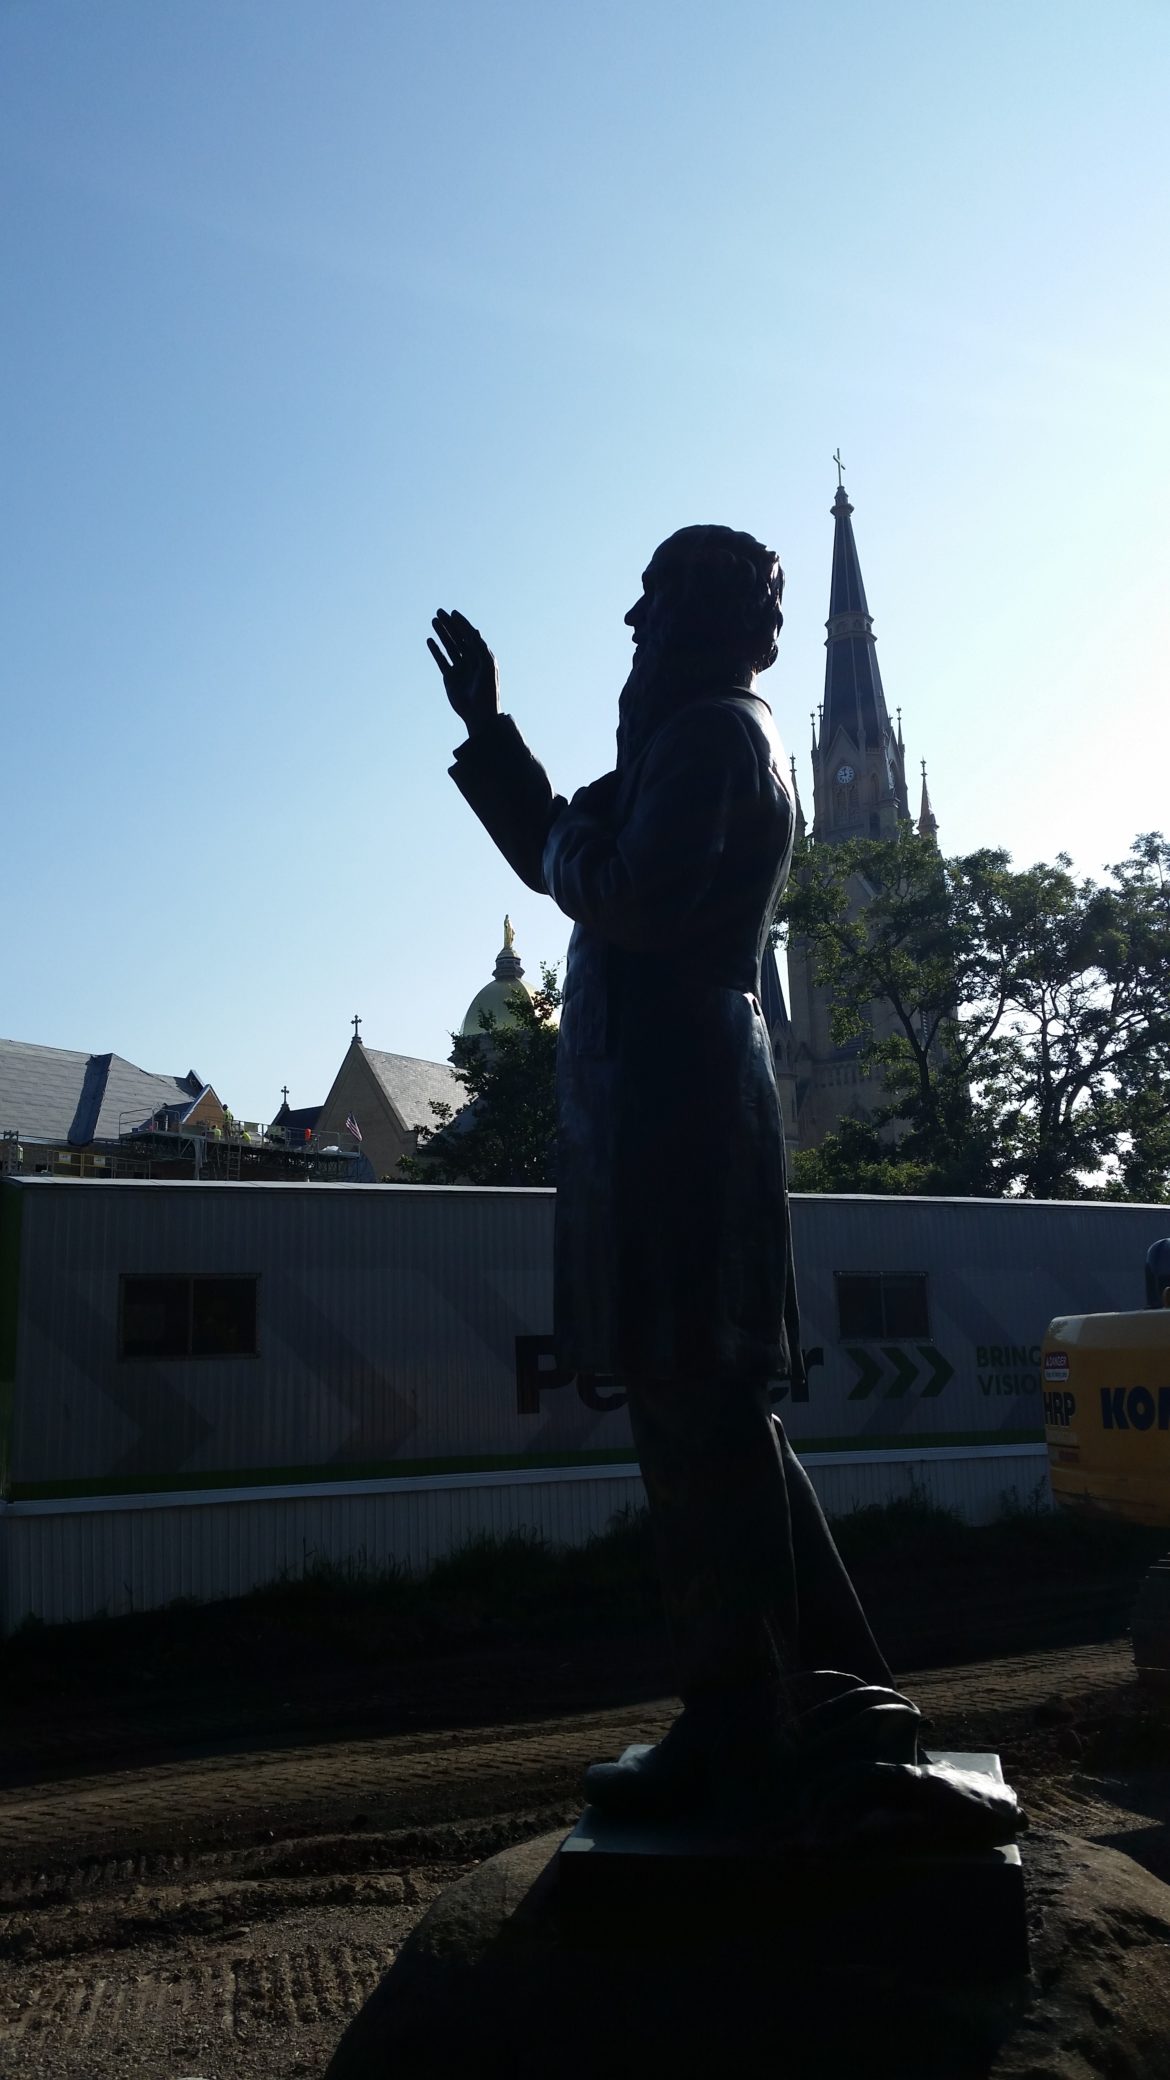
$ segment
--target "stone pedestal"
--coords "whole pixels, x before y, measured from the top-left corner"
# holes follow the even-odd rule
[[[595,1944],[673,1942],[685,1944],[715,1916],[725,1938],[750,1941],[765,1935],[792,1955],[895,1972],[912,1956],[917,1977],[959,1983],[1007,1977],[1028,1971],[1026,1908],[1020,1852],[1014,1844],[990,1849],[897,1856],[808,1857],[784,1863],[762,1838],[724,1836],[708,1818],[632,1826],[588,1807],[562,1849],[559,1865],[559,1903],[563,1926],[574,1941]],[[991,1753],[945,1752],[923,1757],[1003,1783],[999,1759]]]
[[[573,1930],[561,1911],[562,1837],[554,1834],[503,1852],[451,1887],[432,1907],[338,2046],[325,2080],[591,2080],[658,2079],[771,2080],[1067,2080],[1073,2074],[1163,2080],[1170,2069],[1170,1888],[1117,1851],[1057,1835],[1029,1837],[1026,1871],[1034,1933],[1032,1974],[957,1986],[918,1976],[916,1951],[922,1928],[907,1927],[897,1971],[873,1969],[862,1945],[850,1956],[834,1943],[824,1955],[765,1931],[728,1932],[722,1911],[693,1897],[688,1939],[666,1938],[651,1919],[634,1939],[614,1941],[613,1902]],[[887,1914],[895,1938],[900,1915]]]

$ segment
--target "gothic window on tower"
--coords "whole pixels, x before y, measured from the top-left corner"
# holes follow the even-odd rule
[[[930,1337],[927,1297],[926,1274],[863,1274],[835,1273],[840,1337],[849,1340],[894,1340]]]

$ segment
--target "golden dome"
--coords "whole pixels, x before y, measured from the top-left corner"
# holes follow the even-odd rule
[[[504,943],[496,959],[492,980],[477,992],[470,1005],[460,1028],[460,1036],[464,1038],[486,1038],[480,1019],[486,1012],[494,1019],[497,1026],[512,1025],[518,1021],[508,999],[520,988],[531,1000],[535,993],[523,979],[524,969],[514,945],[514,934],[510,919],[506,917],[504,923]]]

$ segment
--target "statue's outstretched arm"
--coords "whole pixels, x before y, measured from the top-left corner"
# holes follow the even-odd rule
[[[526,885],[542,894],[547,892],[541,863],[550,826],[566,805],[563,797],[556,796],[546,773],[509,716],[499,715],[457,749],[449,773],[502,853]]]
[[[481,633],[457,610],[439,610],[433,620],[434,638],[428,638],[428,648],[441,673],[448,700],[468,729],[467,739],[456,751],[450,774],[511,865],[527,885],[544,894],[541,858],[549,826],[561,806],[545,773],[509,718],[499,713],[498,667]]]

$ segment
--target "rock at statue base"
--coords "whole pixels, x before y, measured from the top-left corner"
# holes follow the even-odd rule
[[[563,1925],[556,1882],[562,1836],[546,1836],[502,1853],[455,1884],[433,1905],[338,2046],[325,2080],[618,2080],[618,2076],[768,2080],[1165,2080],[1170,2073],[1170,1888],[1118,1851],[1047,1833],[1029,1836],[1026,1868],[1032,1935],[1032,1974],[982,1985],[948,1986],[919,1979],[911,1942],[899,1973],[873,1973],[863,1957],[801,1956],[798,1969],[776,1939],[729,1935],[716,1911],[700,1912],[686,1939],[656,1940],[653,1927],[616,1945],[606,1925],[593,1938]]]

